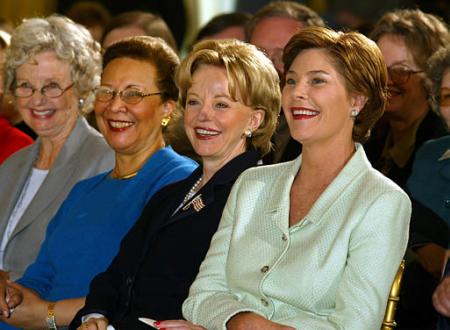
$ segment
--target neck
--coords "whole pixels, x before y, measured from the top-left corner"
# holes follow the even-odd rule
[[[214,159],[203,157],[202,160],[203,171],[202,178],[203,176],[202,182],[202,186],[204,186],[214,175],[217,171],[218,171],[230,161],[236,157],[240,155],[246,151],[243,147],[242,150],[238,149],[228,155],[223,157],[219,159]]]
[[[311,180],[324,180],[328,181],[335,178],[355,152],[354,142],[350,139],[345,143],[328,143],[328,146],[303,146],[302,155],[302,162],[299,174]]]
[[[40,147],[38,157],[34,165],[35,168],[46,170],[50,169],[53,165],[65,143],[73,129],[70,129],[69,131],[56,137],[50,137],[40,136]]]
[[[155,153],[159,150],[165,146],[164,141],[160,141],[147,148],[141,152],[130,154],[122,154],[116,151],[116,161],[115,166],[110,175],[114,178],[129,178],[135,176],[139,170],[143,167],[147,160]]]

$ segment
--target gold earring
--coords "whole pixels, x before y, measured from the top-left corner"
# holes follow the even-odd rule
[[[161,120],[161,125],[164,127],[166,127],[169,123],[171,119],[171,117],[169,116],[165,117]]]

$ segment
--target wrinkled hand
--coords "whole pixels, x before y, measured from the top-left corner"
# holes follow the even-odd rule
[[[9,273],[2,270],[0,270],[0,313],[5,317],[9,317],[10,315],[10,309],[8,305],[9,298],[8,297],[8,288],[7,290],[9,278]]]
[[[167,320],[163,321],[160,321],[155,323],[156,326],[161,329],[182,330],[206,330],[204,327],[197,325],[191,323],[191,322],[183,320]]]
[[[230,319],[227,323],[227,329],[230,330],[295,330],[295,328],[277,323],[275,323],[257,314],[249,312],[244,312],[236,315]]]
[[[444,279],[438,286],[433,294],[432,298],[433,304],[436,310],[441,314],[447,317],[450,317],[450,276],[448,276],[444,278]]]
[[[109,323],[108,319],[105,317],[101,317],[99,318],[91,318],[81,324],[77,329],[78,330],[106,330]]]
[[[20,284],[8,281],[8,285],[7,289],[12,300],[10,302],[14,301],[16,302],[20,300],[20,304],[16,305],[14,312],[8,318],[4,317],[0,317],[1,321],[20,328],[33,329],[46,327],[46,322],[44,317],[41,317],[47,314],[48,301],[41,299],[37,293],[32,290],[22,286]]]

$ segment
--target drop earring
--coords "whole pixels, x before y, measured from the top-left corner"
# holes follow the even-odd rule
[[[80,98],[78,101],[78,105],[79,109],[82,109],[84,106],[85,102],[83,98]]]
[[[171,119],[171,117],[169,116],[165,117],[161,120],[161,126],[166,127],[169,123]]]

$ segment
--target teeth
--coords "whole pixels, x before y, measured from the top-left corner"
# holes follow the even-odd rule
[[[214,136],[219,134],[218,132],[202,129],[197,129],[194,131],[198,134],[205,135]]]
[[[46,116],[51,114],[55,111],[53,110],[43,110],[39,111],[37,110],[32,110],[33,114],[37,116]]]
[[[130,122],[116,121],[109,121],[109,125],[114,128],[122,128],[129,127],[133,125],[134,124]]]
[[[313,116],[318,114],[318,112],[317,111],[305,110],[294,110],[293,113],[293,115],[304,115]]]

